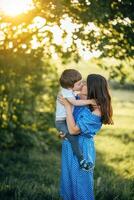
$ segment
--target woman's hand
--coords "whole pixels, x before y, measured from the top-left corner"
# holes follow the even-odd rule
[[[71,107],[71,105],[69,101],[61,95],[58,95],[58,99],[62,105],[63,104],[67,109],[67,107]]]

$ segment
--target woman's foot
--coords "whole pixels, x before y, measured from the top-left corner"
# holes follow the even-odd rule
[[[84,171],[89,171],[93,169],[94,168],[94,164],[91,162],[87,161],[84,159],[80,161],[80,165],[81,169],[86,170]]]

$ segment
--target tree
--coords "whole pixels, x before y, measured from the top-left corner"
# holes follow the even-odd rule
[[[33,132],[38,133],[48,129],[48,120],[52,119],[52,116],[48,117],[45,130],[43,125],[44,115],[46,113],[45,117],[50,115],[55,111],[53,106],[58,86],[56,82],[57,78],[56,68],[49,64],[52,57],[56,55],[62,58],[63,62],[69,61],[71,58],[77,62],[80,58],[80,52],[93,51],[99,50],[100,54],[100,57],[114,57],[115,59],[128,62],[132,60],[134,55],[134,36],[133,32],[134,18],[134,2],[131,0],[126,1],[124,0],[106,0],[108,1],[100,0],[51,0],[34,0],[34,8],[26,13],[20,15],[15,18],[1,14],[0,21],[0,74],[1,72],[0,87],[1,92],[0,101],[0,118],[1,142],[1,147],[7,147],[16,145],[20,145],[20,137],[24,138],[25,133],[31,137],[32,136],[28,134]],[[124,73],[123,66],[120,62],[117,66],[109,68],[112,79],[118,76],[121,76],[121,80],[124,84],[127,73]],[[40,103],[42,109],[43,107],[42,102],[45,103],[43,99],[51,97],[50,101],[46,102],[45,107],[49,108],[49,112],[43,112],[43,117],[41,111],[37,109]],[[130,64],[130,68],[134,68],[134,66]],[[48,96],[44,98],[44,94]]]
[[[4,148],[25,147],[30,148],[35,146],[42,147],[44,149],[48,148],[46,142],[43,138],[45,134],[47,134],[49,127],[53,126],[53,119],[55,96],[57,93],[57,84],[58,84],[55,67],[51,67],[48,61],[42,61],[42,53],[39,51],[35,53],[33,50],[32,54],[28,55],[19,52],[11,54],[12,53],[6,54],[6,59],[4,55],[0,55],[0,120],[0,138],[1,136],[0,144],[0,148]]]
[[[23,36],[19,34],[15,36],[20,38],[19,41],[13,41],[13,47],[17,46],[27,41],[32,38],[35,34],[37,38],[41,43],[41,32],[43,37],[47,37],[49,40],[49,45],[54,45],[55,50],[60,53],[61,56],[67,54],[71,55],[78,53],[78,44],[77,40],[79,39],[83,46],[91,51],[94,50],[99,50],[102,52],[101,56],[106,57],[114,57],[118,59],[129,59],[133,57],[134,53],[134,36],[133,32],[134,18],[134,2],[131,0],[126,1],[124,0],[98,0],[64,0],[66,1],[59,0],[55,0],[51,1],[47,0],[34,0],[34,10],[30,11],[26,14],[23,14],[18,17],[14,19],[10,17],[3,16],[1,19],[2,22],[10,22],[10,27],[14,26],[18,27],[22,29]],[[59,26],[62,30],[62,37],[67,37],[67,31],[63,26],[61,28],[62,20],[68,18],[74,24],[74,28],[72,31],[72,42],[68,48],[64,52],[61,45],[54,44],[52,37],[51,27],[55,25]],[[34,19],[38,16],[45,20],[44,26],[38,28],[36,25],[33,29],[29,29],[29,24],[32,24]],[[45,44],[43,46],[45,49]],[[68,21],[65,22],[68,23]]]

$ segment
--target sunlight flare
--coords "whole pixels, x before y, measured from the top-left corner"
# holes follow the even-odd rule
[[[22,13],[24,13],[33,8],[32,0],[20,0],[22,1],[16,0],[1,0],[0,3],[0,11],[7,15],[14,17]]]

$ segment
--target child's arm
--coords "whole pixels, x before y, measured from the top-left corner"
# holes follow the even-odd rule
[[[88,104],[93,105],[97,105],[95,100],[93,99],[79,100],[68,98],[67,99],[72,105],[77,106],[79,106],[90,105]]]

